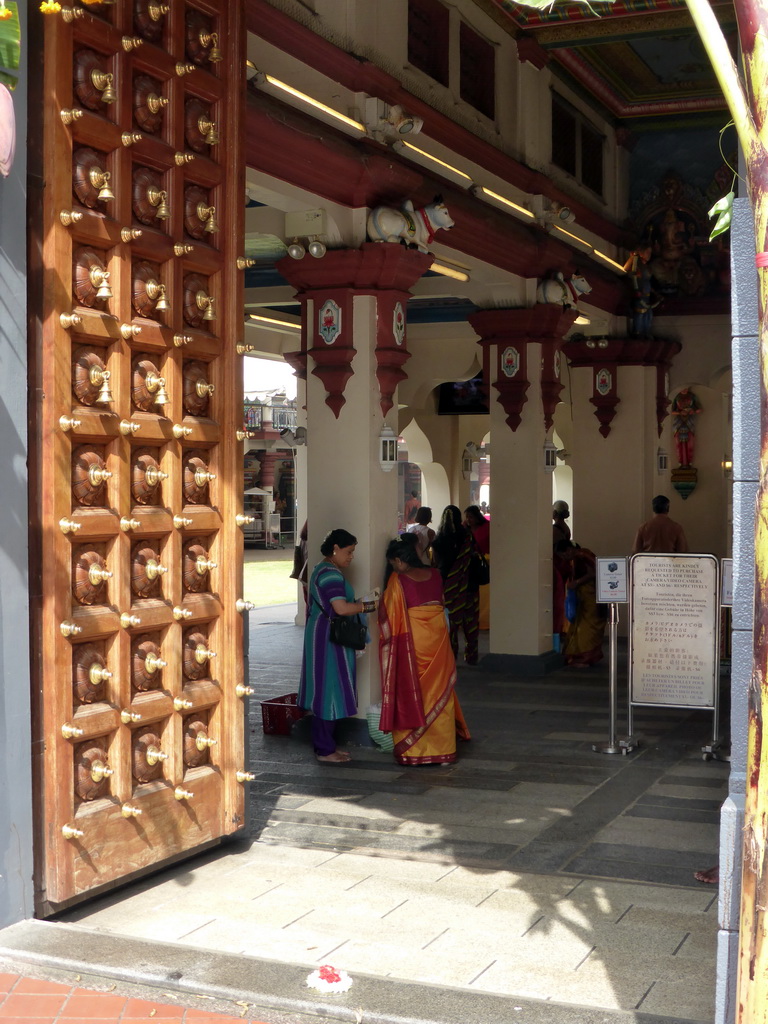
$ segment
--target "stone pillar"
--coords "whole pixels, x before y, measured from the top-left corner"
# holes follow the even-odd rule
[[[734,203],[731,232],[733,395],[733,558],[734,600],[732,616],[731,708],[730,717],[731,751],[729,794],[721,810],[719,867],[720,873],[715,1024],[729,1024],[736,1019],[736,1008],[744,812],[746,786],[750,688],[753,672],[755,556],[755,506],[759,483],[761,430],[760,418],[761,402],[759,362],[758,282],[754,264],[755,250],[754,222],[748,198],[737,198]]]
[[[571,396],[573,412],[572,456],[574,540],[602,557],[630,555],[637,526],[651,516],[651,497],[670,488],[668,477],[658,477],[656,457],[664,417],[667,413],[667,375],[673,359],[681,347],[679,342],[660,339],[589,338],[565,342],[563,352],[571,364]]]
[[[405,332],[405,311],[410,289],[429,267],[431,257],[395,244],[365,243],[358,249],[331,250],[322,258],[285,259],[278,264],[279,271],[295,287],[302,304],[302,352],[306,355],[307,475],[307,511],[310,561],[312,567],[319,561],[322,538],[333,528],[344,527],[358,538],[357,552],[347,576],[358,597],[383,582],[385,545],[396,533],[398,508],[397,467],[385,473],[379,461],[379,436],[385,424],[397,432],[396,388],[406,375],[403,366],[409,357]],[[380,696],[376,623],[370,622],[373,641],[357,664],[360,715]],[[297,354],[292,355],[292,366],[302,363]]]
[[[551,593],[552,586],[551,473],[545,469],[544,446],[551,424],[555,378],[559,378],[559,349],[576,313],[553,304],[538,304],[531,308],[485,310],[468,317],[483,349],[483,376],[489,395],[493,476],[491,552],[492,564],[489,666],[533,674],[542,674],[551,662],[552,640]],[[491,401],[496,390],[497,402]]]
[[[275,469],[276,463],[281,456],[277,453],[273,451],[261,451],[256,454],[260,464],[259,486],[265,490],[273,490],[275,481]]]

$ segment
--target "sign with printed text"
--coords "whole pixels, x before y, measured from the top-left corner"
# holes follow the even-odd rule
[[[714,707],[718,667],[718,562],[712,555],[676,555],[644,553],[633,556],[630,563],[630,648],[629,665],[630,699],[631,703],[704,708]]]
[[[627,560],[624,556],[614,558],[597,558],[597,603],[626,603],[628,599],[627,570]]]
[[[733,604],[733,559],[727,558],[721,560],[721,593],[720,600],[723,607],[731,607]]]

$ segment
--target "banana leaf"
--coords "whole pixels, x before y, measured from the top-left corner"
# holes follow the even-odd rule
[[[9,73],[19,68],[20,60],[20,28],[17,3],[13,0],[6,0],[4,8],[12,12],[12,18],[0,20],[0,80],[11,88],[15,85],[17,76]]]

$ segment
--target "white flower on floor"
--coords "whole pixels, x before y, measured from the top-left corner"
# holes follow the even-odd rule
[[[306,982],[307,986],[321,992],[340,993],[348,991],[352,985],[352,979],[348,974],[329,965],[324,965],[309,975]]]

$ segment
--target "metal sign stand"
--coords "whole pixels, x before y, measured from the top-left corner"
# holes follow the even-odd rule
[[[612,602],[609,606],[609,738],[606,744],[593,744],[592,749],[596,752],[608,754],[627,753],[617,742],[617,651],[618,623],[619,617],[617,604]]]

